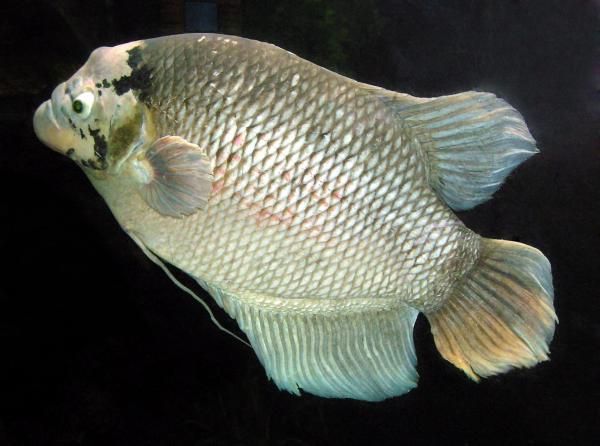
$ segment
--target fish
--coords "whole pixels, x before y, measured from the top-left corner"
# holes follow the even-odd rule
[[[81,168],[127,235],[174,279],[165,262],[191,276],[239,326],[268,375],[278,388],[297,395],[308,393],[323,397],[378,401],[408,393],[418,382],[413,331],[418,314],[425,314],[439,354],[474,380],[547,361],[556,323],[551,265],[539,249],[517,242],[482,237],[467,228],[454,212],[470,209],[491,198],[514,168],[539,151],[521,113],[493,93],[470,91],[430,98],[421,98],[362,83],[323,68],[274,45],[240,37],[215,34],[179,34],[94,49],[86,63],[34,112],[35,135],[47,146],[73,160]]]

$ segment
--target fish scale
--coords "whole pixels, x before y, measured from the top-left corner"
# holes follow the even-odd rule
[[[427,316],[439,353],[475,380],[516,367],[527,367],[546,359],[556,320],[549,262],[538,250],[519,243],[481,238],[466,228],[450,209],[467,209],[487,200],[514,168],[538,150],[520,114],[505,102],[488,93],[469,92],[428,99],[392,92],[342,77],[274,46],[242,38],[207,34],[192,34],[146,40],[94,51],[87,63],[36,112],[33,124],[40,139],[80,164],[123,228],[157,264],[158,256],[191,275],[240,326],[275,385],[296,394],[304,391],[327,397],[347,397],[374,401],[405,393],[417,384],[412,330],[419,311]],[[88,143],[78,140],[88,116],[98,125]],[[75,107],[63,93],[67,86],[80,103]],[[109,143],[101,150],[90,146],[103,138]],[[90,92],[90,85],[105,89],[99,97]]]
[[[229,208],[198,223],[196,240],[215,240],[207,249],[213,252],[236,252],[236,260],[226,255],[219,260],[196,248],[192,259],[203,259],[211,264],[214,274],[184,261],[182,268],[216,283],[225,281],[238,289],[289,297],[339,298],[397,296],[411,292],[410,299],[416,301],[429,296],[414,295],[415,286],[407,287],[405,275],[416,277],[423,268],[405,253],[419,246],[409,242],[395,246],[388,241],[405,228],[411,228],[412,238],[426,242],[432,227],[445,226],[450,219],[454,229],[468,238],[469,234],[424,186],[417,187],[425,169],[414,148],[402,142],[410,140],[410,134],[404,138],[377,98],[369,99],[350,80],[332,75],[287,53],[277,55],[277,63],[261,62],[273,57],[271,48],[252,50],[245,44],[220,45],[218,39],[190,40],[177,48],[167,48],[152,55],[168,69],[159,72],[153,80],[162,87],[152,95],[162,106],[157,121],[161,134],[177,134],[206,148],[217,161],[214,171],[224,171],[223,190],[210,198],[220,208]],[[219,53],[205,69],[209,73],[232,73],[224,78],[217,76],[200,83],[174,82],[177,72],[190,72],[185,62],[202,65],[201,51]],[[247,245],[241,253],[237,243],[244,235],[232,230],[226,232],[229,220],[247,219],[268,240],[272,250],[265,252],[261,244]],[[336,185],[343,196],[343,202],[323,202],[315,175],[336,182],[328,175],[339,165],[339,175],[354,179],[356,187],[349,182]],[[325,283],[320,273],[309,271],[296,281],[276,285],[287,272],[299,267],[306,268],[306,258],[319,262],[319,271],[330,271],[333,278]],[[232,154],[238,154],[247,170],[255,170],[268,178],[257,182],[247,178],[243,169],[228,162]],[[194,113],[188,114],[185,126],[168,104],[177,104],[183,96]],[[287,159],[297,160],[285,168],[299,196],[294,200],[282,170],[274,167]],[[297,89],[314,92],[312,96],[290,100],[291,79],[296,76]],[[330,134],[326,144],[305,140],[297,143],[307,128],[311,134]],[[260,265],[254,275],[235,275],[241,261]],[[355,237],[354,242],[319,231],[326,225]],[[403,210],[412,209],[421,199],[421,206],[402,219],[381,224],[390,212],[403,217]],[[249,125],[252,130],[241,148],[233,147],[233,139]],[[295,122],[282,121],[280,104],[285,104],[292,116],[300,116]],[[274,208],[295,210],[294,217],[285,221],[281,213],[273,214]],[[279,242],[267,228],[287,232],[287,237]],[[331,169],[323,169],[322,158],[330,156],[336,160]],[[399,172],[397,160],[408,156],[408,164]],[[429,208],[436,210],[437,221],[421,218],[430,214]],[[364,123],[363,134],[354,134],[356,122]],[[244,103],[255,103],[259,100],[248,116]],[[431,258],[432,270],[445,259]],[[203,232],[206,227],[223,227],[222,231]],[[397,197],[404,184],[409,197]],[[314,177],[302,185],[302,174]],[[296,252],[309,252],[298,262]],[[302,113],[317,107],[322,113]],[[219,109],[218,117],[212,116],[212,106]],[[458,249],[458,236],[449,241]],[[267,196],[276,200],[271,204],[264,202]],[[261,77],[258,71],[260,66],[267,70]],[[230,92],[229,101],[220,92]],[[430,243],[430,253],[439,253]],[[204,50],[200,45],[213,45]],[[247,60],[260,60],[251,65]],[[231,83],[239,86],[231,91]]]

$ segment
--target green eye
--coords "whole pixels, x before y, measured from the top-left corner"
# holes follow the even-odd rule
[[[83,110],[83,103],[79,100],[74,100],[72,104],[73,111],[76,113],[81,113]]]
[[[78,95],[72,102],[72,108],[73,112],[77,114],[79,120],[84,120],[90,115],[95,99],[95,97],[93,93],[89,91],[85,91]]]

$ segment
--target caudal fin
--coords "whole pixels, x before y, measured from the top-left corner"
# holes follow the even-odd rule
[[[489,199],[502,184],[511,171],[528,158],[538,152],[535,143],[521,115],[506,102],[492,94],[472,91],[453,95],[429,99],[411,98],[405,95],[396,95],[393,106],[405,125],[411,129],[424,149],[429,162],[429,180],[431,185],[441,198],[453,209],[462,210],[471,208]]]
[[[557,320],[553,305],[553,290],[550,263],[538,249],[519,243],[501,240],[482,239],[481,256],[474,266],[454,287],[449,298],[442,307],[426,315],[429,321],[436,345],[443,357],[462,370],[474,380],[504,372],[514,367],[529,367],[548,359],[549,347]]]

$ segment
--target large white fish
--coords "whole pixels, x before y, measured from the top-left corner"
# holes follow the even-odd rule
[[[516,166],[538,151],[521,115],[504,101],[489,93],[469,92],[426,100],[363,84],[331,72],[272,45],[241,38],[210,34],[189,34],[139,41],[94,51],[85,65],[66,82],[59,85],[34,115],[35,132],[43,142],[80,165],[122,226],[150,256],[154,254],[193,276],[244,331],[271,379],[282,389],[298,394],[301,390],[326,397],[378,400],[405,393],[417,384],[412,331],[419,311],[426,315],[440,354],[475,380],[518,367],[528,367],[546,359],[556,320],[550,264],[540,251],[520,243],[482,238],[465,227],[451,210],[468,209],[490,198]]]

